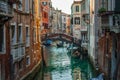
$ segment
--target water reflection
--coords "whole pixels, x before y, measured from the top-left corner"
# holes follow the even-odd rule
[[[66,48],[48,47],[50,48],[47,48],[48,53],[47,54],[48,56],[47,61],[46,65],[47,63],[47,67],[45,68],[44,79],[45,80],[88,80],[92,77],[94,77],[94,73],[88,60],[82,60],[70,58],[68,55],[68,52]],[[49,79],[45,77],[47,76],[45,75],[49,75],[50,76]]]

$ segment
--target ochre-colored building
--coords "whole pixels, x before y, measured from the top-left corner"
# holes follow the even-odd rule
[[[69,36],[70,34],[71,21],[70,15],[67,15],[67,19],[66,26],[66,32]]]

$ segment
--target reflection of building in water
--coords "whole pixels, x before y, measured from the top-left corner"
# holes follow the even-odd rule
[[[74,69],[73,68],[72,74],[73,80],[81,80],[81,72],[79,67],[78,67]]]

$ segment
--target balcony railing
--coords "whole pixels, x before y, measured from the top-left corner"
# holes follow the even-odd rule
[[[120,26],[118,25],[111,25],[107,24],[103,24],[102,23],[101,28],[104,29],[115,32],[115,33],[119,33],[120,31]]]
[[[120,33],[120,25],[118,25],[110,27],[110,31],[112,31],[116,33]]]
[[[110,29],[110,28],[109,24],[101,24],[101,28],[104,29]]]
[[[20,44],[16,45],[12,45],[11,48],[11,53],[13,58],[13,62],[19,61],[24,57],[25,53],[25,47],[22,45],[18,45]]]
[[[83,31],[87,31],[87,25],[83,26],[81,26],[80,30]]]
[[[20,0],[8,0],[8,3],[13,4],[15,3],[19,4],[20,2]]]
[[[0,1],[0,16],[8,16],[12,17],[13,16],[12,7],[11,8],[10,4],[6,3],[8,2]]]

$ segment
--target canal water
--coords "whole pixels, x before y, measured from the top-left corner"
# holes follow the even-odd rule
[[[88,59],[81,60],[79,59],[74,59],[70,57],[72,56],[68,56],[70,53],[69,54],[67,48],[61,47],[63,48],[51,47],[47,47],[46,50],[47,51],[45,55],[45,62],[46,66],[44,70],[44,80],[90,80],[90,78],[95,77],[96,77],[95,71],[93,69]],[[39,80],[38,78],[37,80]]]

